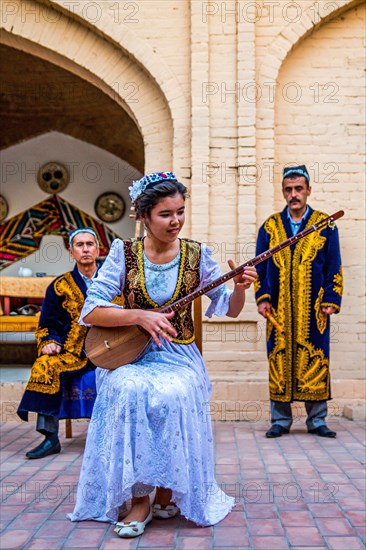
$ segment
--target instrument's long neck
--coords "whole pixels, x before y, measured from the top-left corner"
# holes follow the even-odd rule
[[[294,244],[301,239],[307,236],[314,231],[319,230],[332,223],[343,215],[344,211],[340,211],[322,220],[317,225],[313,225],[292,237],[270,249],[223,275],[208,285],[189,294],[185,297],[164,308],[159,311],[166,313],[179,310],[181,308],[186,306],[197,298],[205,294],[233,278],[237,275],[243,272],[246,266],[254,266],[270,258],[271,256],[285,248]]]

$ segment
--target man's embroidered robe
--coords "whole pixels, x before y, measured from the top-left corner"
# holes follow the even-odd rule
[[[18,415],[24,420],[28,420],[28,412],[30,411],[61,418],[72,418],[91,417],[92,410],[96,395],[94,366],[86,357],[83,349],[87,328],[78,324],[80,313],[84,303],[87,290],[86,285],[76,266],[72,272],[68,272],[56,278],[48,287],[42,309],[38,328],[36,332],[38,352],[38,357],[33,365],[26,389],[18,409]],[[41,350],[47,344],[52,342],[61,346],[61,353],[54,355],[43,355]]]
[[[329,225],[321,231],[315,231],[295,244],[281,251],[257,266],[258,276],[255,286],[257,304],[266,300],[271,303],[272,314],[285,331],[281,333],[267,320],[267,350],[269,362],[269,387],[271,400],[283,402],[300,401],[318,401],[331,399],[329,365],[330,329],[329,316],[322,312],[322,306],[333,306],[338,314],[340,308],[343,289],[343,280],[337,227]],[[256,254],[260,254],[293,236],[286,208],[282,212],[270,216],[261,227],[258,234]],[[309,211],[302,221],[299,232],[327,217],[323,212],[315,211],[309,207]]]

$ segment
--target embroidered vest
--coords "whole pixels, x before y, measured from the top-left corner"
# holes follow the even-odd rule
[[[148,295],[145,283],[143,256],[143,243],[141,238],[124,241],[124,248],[126,267],[126,277],[125,286],[123,291],[124,301],[125,308],[148,309],[159,308],[158,304]],[[177,284],[174,292],[172,298],[162,305],[161,308],[165,307],[194,291],[198,287],[200,279],[200,266],[201,248],[199,243],[189,240],[181,240],[181,252]],[[194,329],[191,311],[191,303],[189,305],[177,311],[174,316],[170,321],[177,332],[177,337],[172,339],[174,343],[187,344],[194,342]]]

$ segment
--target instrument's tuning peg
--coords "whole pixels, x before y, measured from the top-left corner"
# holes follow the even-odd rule
[[[132,213],[130,214],[129,215],[130,218],[136,218],[135,207],[134,205],[131,205],[130,209]]]

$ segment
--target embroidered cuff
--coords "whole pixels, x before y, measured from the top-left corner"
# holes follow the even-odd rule
[[[271,303],[271,296],[268,294],[264,294],[256,299],[256,303],[258,306],[261,302],[266,301]]]
[[[340,306],[334,303],[326,302],[322,302],[321,305],[321,307],[332,307],[336,310],[335,312],[336,314],[340,312]]]
[[[44,340],[40,342],[37,347],[38,356],[44,355],[42,353],[42,348],[47,345],[53,343],[61,347],[62,349],[62,344],[59,342],[55,340]]]

